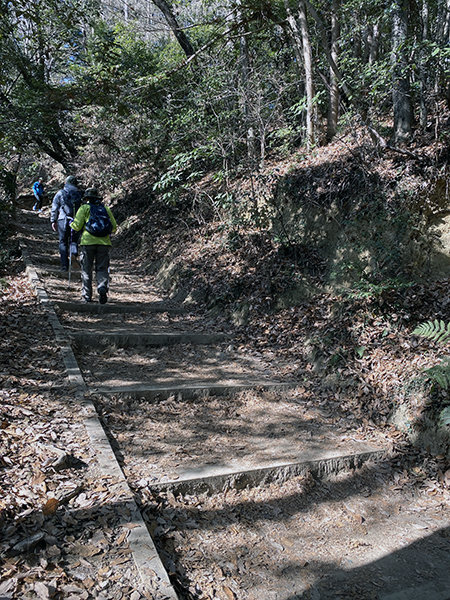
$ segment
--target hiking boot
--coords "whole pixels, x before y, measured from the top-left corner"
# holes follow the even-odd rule
[[[99,303],[102,304],[106,304],[107,302],[107,293],[106,289],[102,288],[99,291]]]
[[[90,303],[92,302],[91,298],[82,297],[81,301],[84,303]]]

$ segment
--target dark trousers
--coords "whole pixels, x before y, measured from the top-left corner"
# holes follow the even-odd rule
[[[57,226],[59,241],[59,248],[61,264],[62,268],[67,270],[69,266],[69,258],[70,244],[72,243],[76,245],[78,242],[80,235],[78,232],[76,232],[70,228],[68,219],[61,219],[57,221]],[[75,248],[72,249],[72,254],[77,254],[78,251],[74,252]]]
[[[33,210],[38,210],[42,208],[43,200],[42,196],[40,195],[35,194],[35,203],[33,207]]]
[[[109,282],[110,246],[100,245],[81,245],[82,293],[82,297],[86,300],[92,300],[92,286],[93,270],[95,269],[97,288],[98,292],[103,289],[107,293],[109,286]]]

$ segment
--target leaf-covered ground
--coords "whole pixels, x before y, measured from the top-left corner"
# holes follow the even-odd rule
[[[126,541],[128,530],[120,525],[128,509],[114,491],[113,481],[99,475],[96,466],[95,449],[90,446],[76,399],[71,395],[66,372],[50,326],[26,277],[22,274],[3,279],[0,295],[0,489],[0,598],[28,598],[86,600],[91,597],[106,600],[138,600],[145,597]]]
[[[302,383],[288,409],[291,425],[293,410],[317,432],[316,420],[332,428],[338,436],[389,440],[391,451],[385,462],[319,482],[309,478],[297,478],[284,484],[206,496],[176,496],[150,492],[151,475],[161,470],[169,474],[179,461],[203,456],[202,450],[246,453],[245,437],[240,436],[241,418],[252,419],[252,409],[266,414],[269,400],[282,411],[280,399],[249,394],[228,400],[211,398],[207,404],[181,403],[172,398],[153,411],[151,405],[102,405],[103,420],[120,451],[121,460],[165,564],[182,598],[241,600],[260,597],[283,597],[283,590],[295,590],[304,597],[336,597],[335,579],[344,578],[340,591],[342,597],[372,598],[377,587],[388,585],[397,560],[404,561],[398,545],[407,544],[407,562],[415,566],[414,579],[407,573],[394,580],[400,586],[424,580],[419,557],[445,550],[445,513],[450,475],[445,457],[413,449],[387,420],[397,389],[422,366],[438,359],[439,349],[432,344],[419,342],[411,335],[410,323],[445,309],[446,285],[439,283],[409,289],[405,294],[360,301],[328,296],[273,314],[256,307],[246,325],[234,330],[236,348],[244,357],[247,352]],[[127,530],[119,525],[125,508],[114,495],[111,481],[103,481],[95,471],[95,449],[89,447],[75,399],[71,397],[63,366],[50,329],[25,277],[9,278],[2,292],[2,398],[2,505],[2,593],[12,598],[140,598],[139,584],[126,544]],[[116,291],[119,301],[148,296],[138,270],[129,270],[130,295],[123,285]],[[67,286],[53,273],[45,283],[60,298],[67,294]],[[195,427],[216,431],[211,441],[182,439],[195,434]],[[199,310],[195,314],[195,327],[215,325],[212,315]],[[385,548],[389,562],[379,562],[380,537],[392,540]],[[146,457],[154,452],[158,464],[152,466]],[[168,325],[167,316],[157,316],[156,323]],[[180,363],[190,355],[184,348],[179,357]],[[250,423],[258,438],[258,422]],[[220,413],[218,423],[213,422],[213,412]],[[218,322],[224,330],[223,315]],[[325,345],[320,336],[328,334]]]
[[[162,404],[155,413],[135,402],[127,413],[112,401],[101,406],[104,422],[120,449],[121,459],[166,566],[183,599],[275,599],[296,592],[306,599],[339,597],[333,582],[341,581],[340,598],[377,598],[377,589],[392,584],[398,563],[418,565],[409,582],[421,582],[433,565],[420,566],[420,557],[445,550],[448,540],[446,525],[450,476],[448,456],[427,438],[422,449],[413,448],[389,420],[394,408],[407,407],[403,425],[419,427],[424,418],[448,403],[448,392],[416,380],[422,369],[437,364],[447,349],[411,335],[417,324],[430,319],[450,320],[450,292],[448,278],[403,287],[387,286],[357,295],[321,293],[290,308],[278,308],[277,300],[289,287],[293,275],[291,258],[278,250],[264,233],[247,231],[233,241],[223,222],[204,221],[197,214],[186,219],[180,207],[158,212],[137,189],[130,206],[117,207],[122,226],[114,253],[111,299],[125,303],[157,300],[151,275],[168,255],[176,266],[161,279],[170,294],[200,301],[188,319],[161,316],[155,321],[163,330],[179,330],[187,323],[194,329],[217,329],[234,335],[233,350],[267,365],[281,376],[299,381],[297,406],[303,417],[309,413],[343,434],[389,440],[391,451],[386,462],[319,482],[307,477],[267,488],[225,492],[212,496],[178,496],[151,493],[144,456],[153,440],[134,436],[145,420],[164,420],[157,446],[161,455],[168,452],[164,432],[175,438],[200,416],[195,404]],[[2,281],[0,312],[1,384],[0,476],[1,560],[0,594],[6,598],[137,599],[142,595],[126,545],[127,532],[120,524],[123,505],[95,470],[95,449],[90,448],[51,331],[25,277],[21,273]],[[60,300],[77,299],[80,291],[47,269],[45,280],[49,293]],[[212,408],[228,418],[231,438],[240,428],[235,402],[211,399]],[[377,164],[388,180],[416,176],[413,167],[396,176],[397,160]],[[181,442],[160,468],[172,469],[189,447]],[[320,277],[320,257],[311,252],[303,257],[312,277]],[[107,365],[112,353],[102,350],[91,359]],[[63,315],[65,324],[82,325],[81,319]],[[251,403],[260,401],[250,397],[242,408],[249,419]],[[135,327],[148,326],[148,319],[132,318]],[[226,444],[226,431],[220,429],[216,442]],[[326,174],[326,167],[310,171],[311,177]],[[386,562],[375,552],[385,543]],[[89,356],[81,357],[89,380]],[[125,368],[133,353],[121,352]],[[173,431],[167,418],[177,412]],[[214,441],[208,441],[208,449],[215,452]],[[201,455],[200,443],[192,451]],[[157,360],[171,361],[161,353]],[[55,236],[51,252],[56,256]]]

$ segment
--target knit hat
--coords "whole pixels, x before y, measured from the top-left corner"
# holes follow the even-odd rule
[[[101,197],[98,193],[97,189],[95,188],[88,188],[84,193],[84,198],[87,199],[95,199],[99,200],[102,198]]]

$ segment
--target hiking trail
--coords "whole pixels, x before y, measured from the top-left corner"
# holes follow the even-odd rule
[[[67,274],[59,271],[58,239],[51,231],[47,214],[21,210],[22,240],[30,276],[46,309],[66,365],[69,387],[85,414],[85,424],[103,472],[115,477],[130,508],[130,535],[127,539],[145,588],[152,598],[266,600],[349,598],[391,600],[413,599],[450,600],[449,511],[439,498],[405,491],[390,478],[393,459],[389,439],[375,429],[369,440],[344,424],[338,425],[327,410],[302,396],[301,383],[286,376],[281,368],[237,342],[222,323],[217,324],[194,306],[184,306],[161,296],[150,280],[112,252],[110,290],[107,304],[80,302],[80,270],[75,260],[69,285]]]

